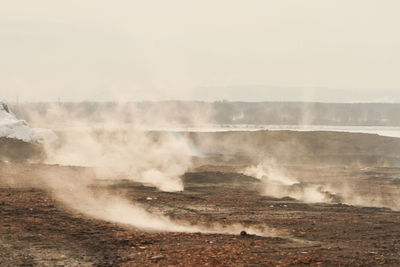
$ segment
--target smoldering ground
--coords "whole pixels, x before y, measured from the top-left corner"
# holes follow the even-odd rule
[[[299,201],[309,203],[341,203],[369,207],[384,207],[399,211],[400,207],[399,197],[400,189],[393,176],[372,178],[368,170],[376,168],[397,168],[400,164],[398,155],[400,150],[399,139],[369,134],[325,132],[266,131],[265,131],[245,132],[207,133],[189,133],[197,148],[205,155],[210,155],[209,159],[197,159],[196,166],[219,165],[226,166],[225,170],[238,172],[259,179],[262,183],[259,194],[279,198],[290,197]],[[377,185],[373,191],[367,189],[371,182]],[[355,175],[349,175],[352,171]]]
[[[307,203],[342,203],[350,205],[369,207],[382,207],[389,208],[393,210],[400,210],[400,202],[398,201],[400,194],[400,188],[392,182],[390,182],[390,176],[384,181],[375,180],[374,183],[378,183],[374,191],[365,190],[366,184],[373,182],[357,178],[346,176],[336,167],[310,168],[312,173],[308,172],[302,173],[297,170],[293,171],[286,169],[287,167],[278,164],[276,160],[269,158],[259,164],[245,168],[242,172],[246,175],[259,179],[262,183],[260,194],[279,198],[288,197]]]
[[[54,104],[47,115],[48,118],[62,118],[69,126],[55,127],[59,139],[43,143],[47,157],[44,163],[52,165],[57,164],[65,166],[83,166],[91,170],[77,173],[74,177],[55,168],[40,172],[34,186],[49,189],[54,196],[73,210],[95,218],[130,225],[146,231],[165,231],[218,233],[237,234],[244,229],[246,232],[266,236],[276,235],[275,231],[265,226],[255,227],[245,227],[240,224],[225,226],[216,223],[208,226],[192,225],[182,221],[178,222],[170,219],[162,214],[151,213],[138,203],[134,203],[120,196],[104,191],[95,191],[91,190],[100,180],[115,181],[123,179],[142,183],[146,185],[154,186],[161,191],[183,191],[181,176],[191,167],[191,156],[198,153],[191,142],[183,135],[167,132],[144,131],[141,124],[131,124],[127,127],[120,128],[120,112],[102,117],[96,124],[90,123],[86,117],[80,118],[78,113],[69,114],[61,107]],[[38,116],[38,124],[50,126],[42,117]],[[155,119],[154,126],[166,119]],[[36,118],[32,114],[31,121]]]
[[[190,225],[183,221],[174,221],[161,214],[149,213],[145,208],[122,197],[105,192],[93,192],[90,188],[101,180],[117,181],[123,179],[154,186],[163,191],[183,191],[181,176],[191,168],[193,155],[206,155],[214,152],[204,148],[199,142],[223,153],[232,154],[239,151],[248,158],[262,162],[246,169],[245,174],[262,179],[264,186],[261,194],[281,198],[289,196],[303,202],[324,202],[333,203],[338,201],[350,204],[359,205],[386,206],[396,208],[396,202],[387,203],[376,197],[370,198],[363,194],[355,193],[353,185],[334,186],[328,182],[307,183],[278,166],[279,156],[273,163],[264,155],[260,146],[254,147],[251,143],[259,144],[262,132],[254,133],[240,141],[236,140],[228,133],[222,138],[208,138],[192,139],[190,135],[178,134],[170,132],[159,132],[145,130],[151,125],[155,128],[168,122],[168,118],[163,117],[161,113],[157,111],[152,121],[148,119],[145,124],[139,114],[130,109],[128,117],[140,118],[129,124],[124,124],[123,107],[117,108],[114,113],[98,114],[96,118],[80,117],[78,110],[70,114],[62,106],[54,105],[44,117],[32,115],[31,120],[38,120],[38,125],[52,127],[58,132],[59,140],[44,144],[47,154],[46,163],[90,167],[93,171],[88,180],[83,177],[77,180],[55,172],[42,174],[43,184],[51,189],[56,197],[75,210],[96,218],[132,225],[140,229],[154,231],[165,231],[238,233],[238,229],[246,229],[243,225],[224,227],[216,224],[211,227]],[[282,158],[287,159],[289,154],[295,154],[307,147],[292,140],[286,143],[278,142],[268,150],[277,152],[284,151]],[[261,235],[275,235],[274,230],[261,226],[265,230],[247,229],[249,233],[257,233]],[[46,120],[50,118],[62,118],[66,125],[54,125]],[[190,119],[195,120],[201,115],[197,114]],[[250,145],[248,138],[252,139]]]

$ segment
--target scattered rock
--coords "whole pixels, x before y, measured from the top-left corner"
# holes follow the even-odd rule
[[[162,255],[157,255],[152,257],[151,256],[151,260],[159,260],[164,259],[166,258]]]

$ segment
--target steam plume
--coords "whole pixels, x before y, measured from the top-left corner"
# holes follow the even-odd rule
[[[255,166],[248,167],[243,172],[245,175],[252,176],[262,181],[264,186],[262,194],[279,198],[287,197],[291,197],[299,200],[305,202],[313,203],[318,202],[330,202],[329,195],[324,191],[324,187],[320,185],[303,185],[297,179],[290,176],[281,168],[276,164],[274,160],[270,159],[263,162]]]
[[[108,114],[102,118],[98,118],[99,123],[93,124],[85,118],[81,118],[76,114],[69,115],[63,108],[55,105],[47,117],[61,118],[69,122],[70,126],[57,128],[59,135],[58,141],[45,144],[48,158],[46,163],[90,167],[94,173],[83,172],[74,179],[56,170],[42,173],[41,176],[44,184],[51,189],[55,196],[69,207],[74,210],[95,218],[130,225],[146,231],[169,231],[215,233],[238,234],[242,229],[249,233],[267,236],[275,235],[274,231],[266,227],[256,228],[249,228],[239,224],[228,226],[223,226],[216,224],[209,227],[174,221],[162,214],[151,213],[139,204],[106,192],[99,192],[91,189],[98,183],[99,179],[115,180],[126,179],[152,185],[163,191],[179,191],[184,189],[181,177],[191,166],[192,145],[184,136],[171,133],[144,131],[142,125],[133,123],[128,126],[120,124],[120,117]],[[48,122],[41,120],[42,125]]]

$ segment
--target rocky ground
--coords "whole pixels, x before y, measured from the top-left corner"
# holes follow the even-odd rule
[[[133,203],[139,203],[149,211],[165,214],[175,221],[208,226],[218,224],[225,226],[240,224],[244,226],[267,227],[266,236],[243,234],[239,228],[232,234],[218,234],[162,232],[156,233],[143,232],[128,225],[118,224],[91,218],[70,208],[56,198],[52,190],[41,186],[37,174],[50,169],[61,169],[70,175],[69,179],[75,179],[76,173],[85,170],[79,168],[39,165],[0,163],[0,266],[149,266],[154,265],[207,266],[250,266],[271,265],[278,266],[301,265],[387,265],[400,266],[400,212],[389,208],[397,200],[399,169],[386,167],[373,168],[345,167],[285,166],[286,170],[303,183],[327,183],[340,184],[347,180],[354,189],[354,194],[379,196],[383,207],[371,207],[343,204],[341,198],[333,199],[331,203],[304,203],[288,197],[276,198],[262,194],[262,181],[239,173],[240,166],[198,166],[184,176],[185,189],[181,192],[170,193],[157,191],[154,187],[142,185],[127,181],[97,183],[91,190],[122,196]]]

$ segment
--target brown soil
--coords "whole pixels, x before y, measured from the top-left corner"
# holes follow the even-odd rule
[[[303,185],[314,184],[347,185],[354,194],[380,200],[381,207],[361,206],[344,204],[340,195],[333,196],[330,203],[303,203],[290,197],[276,198],[262,195],[262,184],[259,180],[238,173],[251,162],[245,149],[229,151],[223,145],[234,141],[253,150],[256,146],[269,155],[278,155],[280,150],[268,150],[263,138],[275,138],[276,133],[263,133],[269,137],[257,137],[262,133],[255,133],[255,145],[246,134],[229,133],[222,138],[220,152],[225,155],[214,155],[210,158],[196,158],[194,168],[183,176],[185,191],[172,193],[161,192],[152,187],[123,180],[117,181],[98,181],[90,190],[122,196],[133,203],[139,203],[151,212],[164,214],[175,221],[207,226],[217,223],[226,226],[239,223],[247,227],[265,226],[272,229],[270,238],[242,233],[239,229],[236,234],[170,233],[149,233],[129,226],[91,218],[68,207],[56,198],[53,191],[42,183],[41,175],[60,173],[67,179],[93,179],[91,171],[84,168],[22,163],[0,163],[0,266],[161,266],[171,265],[190,266],[230,266],[349,265],[353,266],[362,265],[375,266],[381,264],[395,266],[400,266],[400,215],[398,202],[400,189],[400,169],[394,164],[369,164],[366,169],[367,157],[384,158],[384,149],[379,145],[390,146],[388,157],[396,157],[398,139],[385,138],[369,135],[362,137],[332,134],[331,138],[337,138],[337,145],[347,151],[354,162],[350,164],[339,164],[342,150],[327,149],[332,144],[324,140],[327,134],[322,134],[319,145],[314,148],[308,146],[315,133],[309,135],[300,147],[315,160],[323,154],[329,154],[336,164],[323,164],[313,165],[306,161],[300,164],[292,157],[287,157],[282,168],[290,175],[296,177]],[[201,145],[198,137],[191,138],[205,150],[213,147],[218,138],[214,136]],[[281,139],[293,140],[293,133],[283,133]],[[346,136],[351,139],[346,149]],[[242,141],[237,139],[246,136]],[[287,145],[280,144],[282,149]]]
[[[305,164],[332,165],[342,165],[373,166],[377,165],[384,166],[400,166],[400,139],[396,138],[380,136],[373,134],[345,133],[346,132],[318,132],[272,131],[238,132],[196,133],[188,133],[187,135],[193,142],[200,152],[217,157],[219,162],[229,163],[234,162],[237,164],[244,163],[257,163],[267,158],[273,158],[278,159],[279,163],[301,165]],[[201,164],[207,164],[207,159],[205,159]]]
[[[42,160],[45,156],[43,148],[39,144],[35,144],[29,143],[19,140],[10,138],[0,137],[0,162],[3,161],[24,162],[28,160],[37,160],[35,161]]]
[[[358,207],[338,203],[324,204],[305,204],[289,198],[278,199],[259,195],[260,181],[240,174],[226,172],[227,167],[200,170],[185,174],[185,191],[175,193],[160,192],[154,188],[126,181],[115,183],[104,182],[92,189],[96,191],[107,190],[112,193],[124,196],[132,202],[139,202],[153,212],[161,212],[175,220],[205,225],[217,222],[226,225],[238,223],[248,226],[264,225],[275,229],[278,237],[264,237],[248,235],[205,234],[197,233],[146,233],[131,227],[94,219],[72,211],[54,198],[50,190],[37,189],[37,185],[27,183],[27,178],[35,178],[38,173],[51,169],[62,169],[70,174],[72,180],[77,173],[85,170],[78,168],[40,165],[14,164],[1,164],[0,213],[0,266],[118,266],[171,265],[194,266],[207,265],[211,266],[308,265],[376,265],[381,264],[400,265],[400,213],[386,208]],[[400,174],[400,169],[390,168],[377,168],[366,170],[342,168],[325,168],[326,177],[320,178],[321,169],[294,166],[288,169],[292,172],[297,171],[299,178],[310,177],[310,181],[325,179],[334,173],[364,181],[364,187],[376,192],[376,181],[388,180],[387,186],[395,186],[393,177]]]

